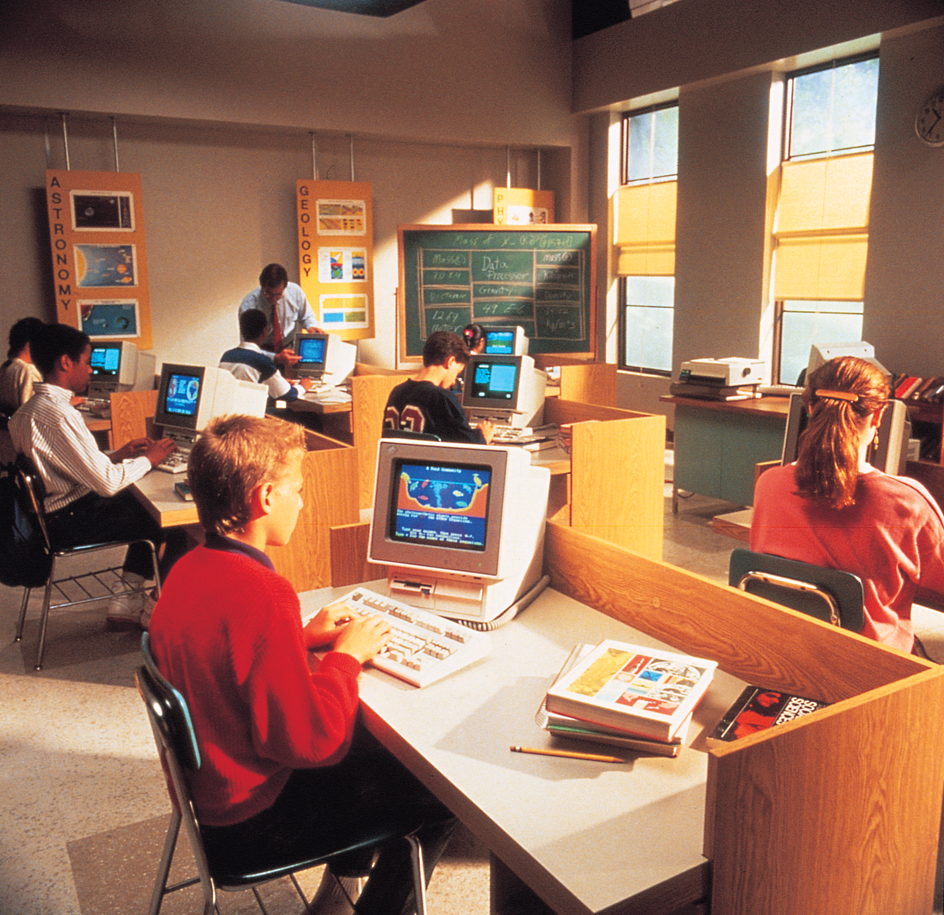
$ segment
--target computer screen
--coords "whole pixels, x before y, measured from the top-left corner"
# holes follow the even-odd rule
[[[873,467],[891,475],[898,475],[904,472],[907,461],[907,450],[911,427],[908,419],[906,406],[902,401],[890,400],[884,413],[878,432],[878,444],[870,447],[868,461]],[[801,394],[795,393],[790,396],[788,415],[781,458],[781,464],[789,464],[797,459],[801,438],[808,421],[808,414]]]
[[[97,343],[92,346],[90,361],[93,377],[118,378],[121,363],[121,343]]]
[[[488,354],[519,355],[526,355],[528,351],[528,341],[522,326],[484,326],[485,342],[483,353]]]
[[[296,367],[298,374],[304,377],[320,376],[324,373],[326,365],[328,348],[328,335],[321,333],[303,333],[296,336],[298,361]]]
[[[390,565],[389,587],[410,603],[459,618],[494,618],[540,577],[549,476],[547,468],[531,466],[529,452],[515,447],[494,447],[383,438],[379,443],[373,517],[370,530],[369,561]]]
[[[205,375],[207,367],[165,364],[162,369],[154,424],[198,431],[197,421]]]
[[[522,373],[522,363],[523,357],[510,355],[486,355],[473,356],[465,370],[465,381],[463,391],[463,402],[465,406],[476,408],[490,408],[505,409],[514,411],[518,409],[518,398]]]
[[[154,422],[168,433],[194,434],[200,432],[215,417],[232,413],[264,416],[267,397],[267,386],[240,380],[227,371],[213,366],[190,365],[165,363],[161,372]]]
[[[131,341],[103,342],[93,341],[90,359],[92,370],[89,386],[89,397],[93,399],[105,396],[114,391],[131,390],[137,380],[138,357],[137,347]]]

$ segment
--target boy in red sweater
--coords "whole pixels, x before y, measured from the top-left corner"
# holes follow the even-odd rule
[[[232,416],[214,421],[194,446],[187,469],[206,543],[180,560],[165,583],[150,625],[151,646],[159,669],[188,701],[203,761],[191,784],[208,856],[257,865],[283,848],[302,849],[307,837],[358,835],[377,817],[403,819],[403,834],[417,831],[430,875],[455,826],[455,819],[418,781],[375,741],[357,719],[360,668],[387,643],[390,628],[378,617],[353,618],[345,604],[327,605],[303,628],[298,598],[290,584],[275,572],[263,548],[287,544],[303,504],[301,464],[305,449],[302,428],[279,420]],[[407,842],[400,841],[382,846],[354,910],[360,915],[407,915],[415,909]],[[331,868],[336,875],[352,876],[367,870],[371,855],[358,854]],[[331,647],[312,672],[308,650]]]

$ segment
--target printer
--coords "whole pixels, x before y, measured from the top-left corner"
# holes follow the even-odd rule
[[[681,364],[678,381],[682,384],[704,385],[728,388],[765,384],[766,366],[765,361],[733,357],[717,359],[698,359],[686,361]]]

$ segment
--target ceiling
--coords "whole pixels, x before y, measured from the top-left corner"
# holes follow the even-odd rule
[[[572,0],[572,35],[575,39],[631,18],[630,6],[652,4],[655,0]],[[287,0],[285,1],[318,8],[342,12],[379,17],[388,17],[424,2],[424,0]]]

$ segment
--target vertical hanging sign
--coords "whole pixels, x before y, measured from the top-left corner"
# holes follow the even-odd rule
[[[145,351],[153,346],[148,289],[141,181],[139,174],[119,172],[89,172],[66,170],[46,170],[46,187],[57,320],[81,329],[94,339],[128,339]]]
[[[524,188],[496,188],[494,190],[494,206],[493,219],[495,224],[506,225],[539,225],[555,223],[554,202],[554,192],[547,190],[536,190]]]
[[[297,202],[300,285],[316,311],[322,328],[347,340],[374,337],[372,258],[373,249],[372,214],[372,192],[370,184],[357,182],[297,180]]]

